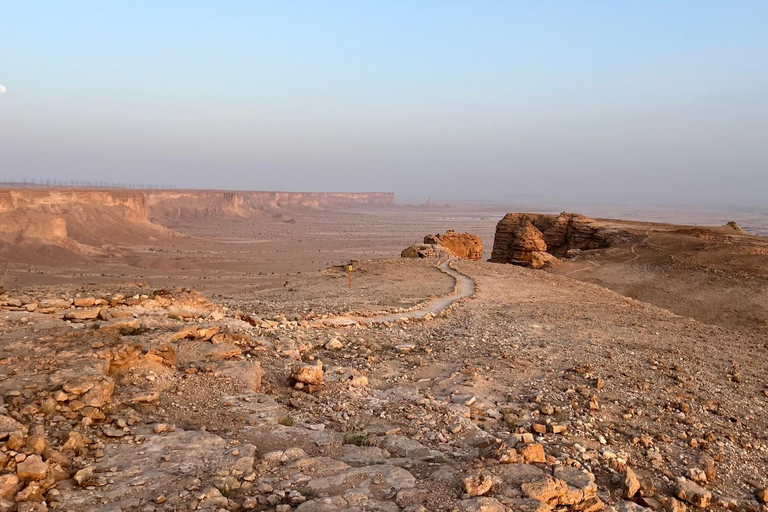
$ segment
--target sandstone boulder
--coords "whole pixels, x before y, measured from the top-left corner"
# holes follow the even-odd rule
[[[401,252],[401,257],[406,258],[436,258],[444,254],[448,254],[447,250],[442,246],[427,244],[416,244],[408,247]]]
[[[429,235],[425,236],[423,244],[416,244],[409,247],[401,252],[401,257],[408,258],[435,258],[445,255],[453,256],[462,259],[476,260],[477,261],[481,260],[483,255],[483,243],[481,238],[476,235],[469,233],[458,233],[452,230],[448,230],[445,234]]]
[[[451,253],[459,258],[480,261],[483,255],[483,244],[482,240],[479,236],[469,233],[458,233],[452,230],[448,230],[445,234],[427,235],[424,239],[424,244],[440,245],[444,247]]]

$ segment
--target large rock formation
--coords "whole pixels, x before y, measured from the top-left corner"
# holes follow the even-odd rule
[[[448,230],[445,234],[429,235],[425,236],[424,243],[427,244],[442,245],[458,258],[478,261],[482,259],[484,249],[482,240],[479,236],[469,233],[458,233],[452,230]]]
[[[564,257],[571,250],[588,250],[606,248],[632,239],[632,235],[625,231],[610,227],[603,226],[591,219],[579,214],[565,212],[558,215],[515,213],[507,214],[497,225],[492,254],[490,262],[509,263],[540,268],[557,262],[557,257]]]
[[[461,259],[466,259],[478,261],[482,259],[483,251],[483,242],[479,236],[469,233],[458,233],[452,230],[448,230],[445,234],[429,235],[425,236],[424,240],[424,244],[417,244],[410,246],[401,252],[401,257],[408,258],[423,258],[438,257],[444,254],[457,257]]]

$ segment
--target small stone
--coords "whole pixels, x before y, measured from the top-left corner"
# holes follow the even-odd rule
[[[664,503],[664,512],[686,512],[687,508],[685,504],[676,499],[670,496]]]
[[[640,482],[632,469],[627,465],[626,472],[624,478],[622,482],[622,488],[624,492],[624,496],[629,499],[633,498],[640,488]]]
[[[18,490],[20,479],[14,474],[4,474],[0,476],[0,498],[6,498],[11,497],[16,494],[17,489]]]
[[[479,474],[481,475],[470,476],[463,479],[463,482],[466,493],[472,496],[480,496],[488,492],[499,481],[498,477],[488,474]]]
[[[338,339],[334,338],[330,339],[325,345],[326,350],[331,350],[335,351],[340,350],[344,348],[344,346]]]
[[[699,483],[707,483],[707,478],[705,473],[702,469],[698,468],[690,468],[688,476],[692,480]]]
[[[20,479],[25,480],[40,480],[44,479],[48,471],[48,466],[39,455],[30,455],[22,462],[17,467],[17,474]]]
[[[303,363],[298,363],[293,366],[289,379],[290,382],[294,384],[305,384],[315,386],[321,386],[324,381],[323,367],[322,362],[318,360],[316,365],[310,365]]]
[[[684,479],[679,479],[677,483],[676,494],[679,498],[700,508],[705,508],[709,506],[711,502],[712,496],[711,492],[695,483]]]
[[[530,444],[522,448],[520,455],[522,462],[527,464],[534,463],[542,463],[546,462],[546,456],[542,445],[538,443],[533,443],[535,444]]]
[[[93,467],[89,466],[76,472],[73,478],[78,485],[82,487],[86,486],[93,478]]]
[[[472,395],[451,395],[451,401],[452,403],[466,406],[470,406],[476,402],[476,397]]]

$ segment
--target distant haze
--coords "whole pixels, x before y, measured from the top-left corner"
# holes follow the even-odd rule
[[[0,98],[0,180],[59,179],[161,184],[207,188],[319,191],[393,191],[401,198],[427,198],[448,201],[547,196],[587,201],[700,202],[767,204],[768,180],[768,3],[763,0],[732,2],[699,0],[624,2],[484,1],[180,2],[7,2],[0,17],[0,80],[8,89]]]

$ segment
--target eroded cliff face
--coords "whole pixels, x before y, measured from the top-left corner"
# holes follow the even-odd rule
[[[234,219],[268,218],[272,220],[291,221],[290,213],[306,209],[369,207],[376,206],[395,206],[393,193],[320,193],[195,191],[92,189],[57,189],[25,188],[27,189],[0,189],[0,259],[23,261],[34,252],[60,256],[61,252],[39,251],[41,247],[58,247],[77,254],[114,254],[117,246],[147,245],[166,237],[178,235],[167,227],[206,217]]]
[[[565,212],[558,215],[553,215],[522,213],[508,213],[497,225],[490,262],[510,263],[538,268],[555,263],[557,257],[564,257],[570,250],[589,250],[605,248],[630,240],[633,236],[627,232],[609,227],[602,226],[592,219],[579,214]]]
[[[167,235],[168,229],[149,223],[146,196],[140,192],[63,189],[10,189],[0,191],[0,240],[10,244],[28,243],[60,246],[76,252],[89,252],[86,247],[98,248],[105,244],[130,243],[138,239],[146,240]]]
[[[150,191],[147,195],[151,220],[159,222],[176,222],[204,218],[242,218],[247,219],[263,216],[284,216],[287,220],[291,211],[310,209],[354,207],[376,207],[395,206],[394,193],[314,193],[227,191]]]

